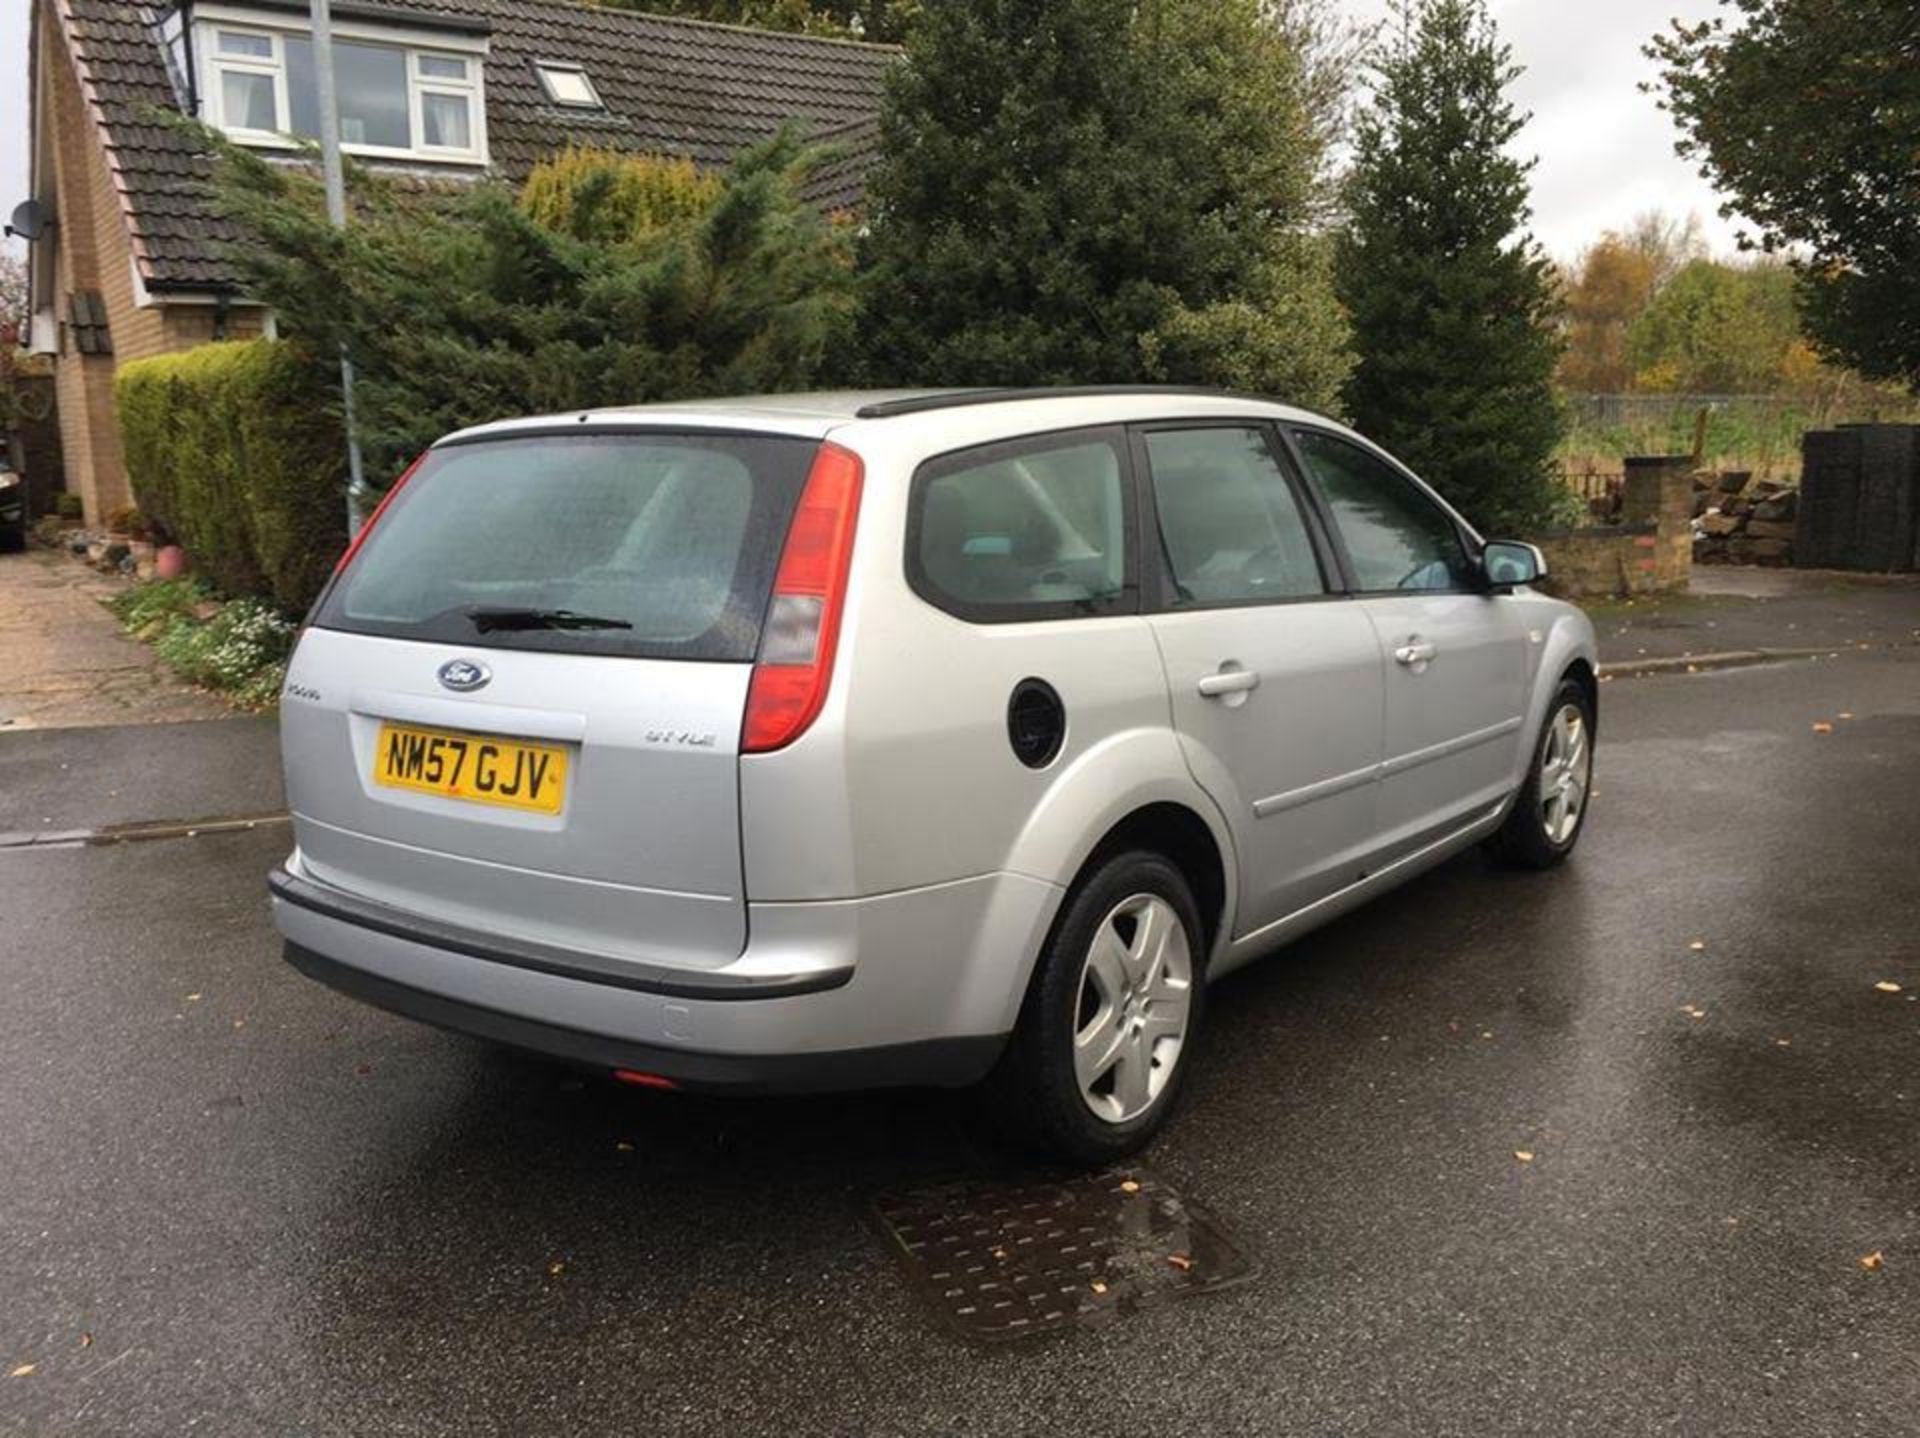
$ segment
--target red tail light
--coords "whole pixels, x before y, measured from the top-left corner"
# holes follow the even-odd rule
[[[660,1091],[677,1091],[680,1085],[673,1079],[660,1075],[623,1069],[616,1069],[611,1076],[618,1081],[632,1086]]]
[[[825,705],[844,602],[864,469],[857,455],[826,442],[817,453],[785,542],[749,691],[742,743],[743,752],[765,752],[785,747],[804,733]]]
[[[424,452],[416,458],[390,487],[357,531],[337,563],[334,573],[336,577],[343,573],[362,546],[384,512],[424,461],[428,452]]]

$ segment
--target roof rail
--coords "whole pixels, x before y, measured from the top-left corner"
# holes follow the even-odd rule
[[[1121,397],[1131,395],[1171,395],[1248,400],[1263,403],[1277,403],[1266,397],[1203,386],[1129,384],[1047,387],[996,387],[941,391],[871,402],[854,412],[859,419],[878,419],[925,413],[947,409],[1004,402],[1064,398]]]

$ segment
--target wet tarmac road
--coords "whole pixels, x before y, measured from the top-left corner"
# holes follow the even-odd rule
[[[1030,1342],[971,1347],[942,1328],[896,1267],[871,1215],[875,1197],[930,1183],[1021,1178],[949,1095],[727,1104],[615,1090],[353,1005],[284,969],[266,925],[262,881],[285,832],[0,855],[0,1434],[1509,1434],[1902,1435],[1920,1425],[1920,650],[1617,683],[1605,687],[1595,818],[1575,864],[1548,877],[1503,874],[1468,856],[1219,988],[1189,1108],[1146,1163],[1213,1213],[1260,1268],[1254,1282]]]

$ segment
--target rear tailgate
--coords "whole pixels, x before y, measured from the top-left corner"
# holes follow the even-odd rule
[[[313,880],[428,918],[581,951],[687,967],[718,967],[745,946],[737,763],[742,717],[775,562],[816,445],[802,440],[732,436],[596,434],[506,439],[435,451],[400,493],[318,609],[290,667],[282,725],[290,801],[303,862]]]

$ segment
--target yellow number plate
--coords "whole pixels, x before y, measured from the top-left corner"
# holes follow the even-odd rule
[[[387,723],[380,727],[372,777],[377,784],[446,797],[548,814],[559,814],[564,804],[568,759],[564,748],[483,735],[448,732]]]

